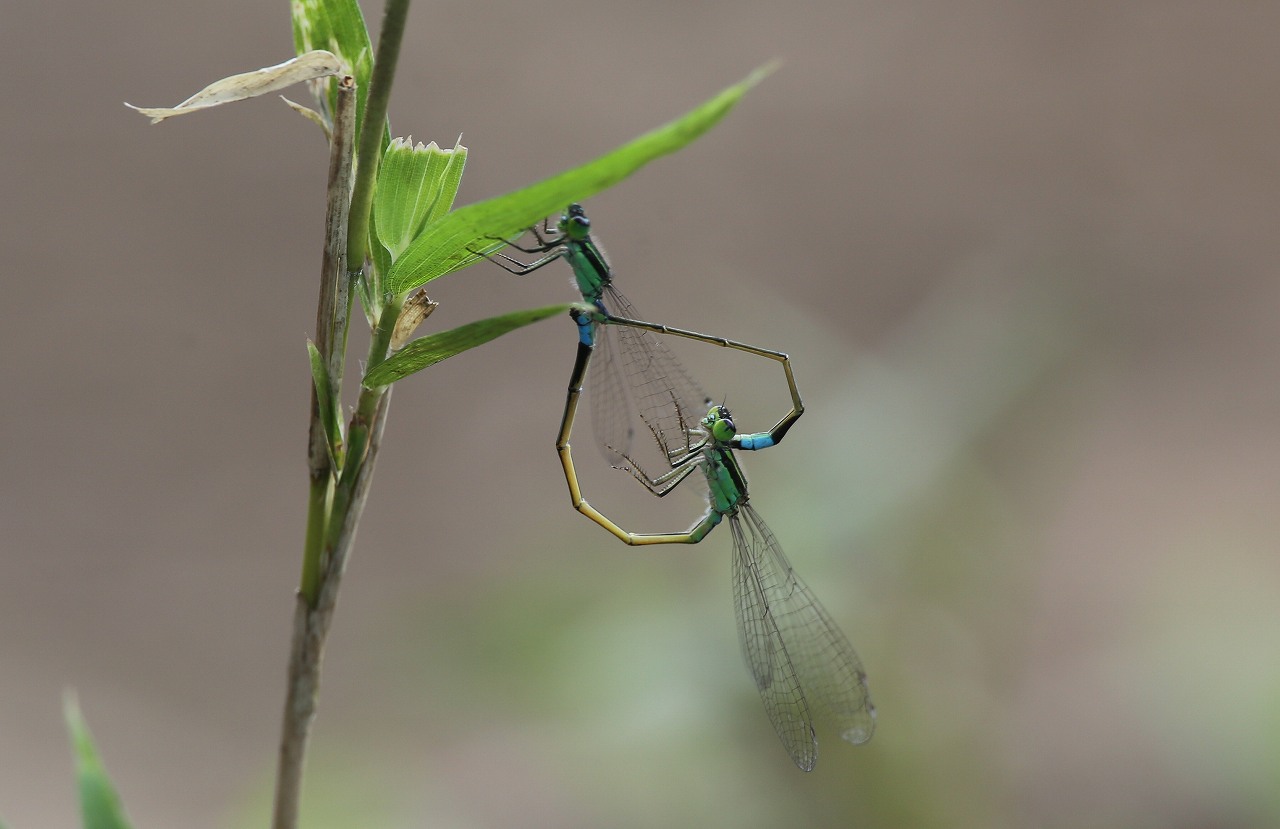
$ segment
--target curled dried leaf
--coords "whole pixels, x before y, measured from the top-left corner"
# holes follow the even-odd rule
[[[152,123],[157,123],[167,118],[267,94],[300,82],[347,73],[347,69],[335,54],[323,50],[314,50],[277,65],[235,75],[216,81],[174,107],[166,108],[145,108],[126,103],[125,105],[152,119]]]
[[[406,343],[420,325],[440,303],[430,300],[424,288],[413,294],[404,304],[401,312],[397,319],[391,341],[391,349],[396,352]]]

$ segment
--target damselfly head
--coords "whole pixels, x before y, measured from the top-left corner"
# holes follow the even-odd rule
[[[732,439],[736,433],[736,427],[732,419],[732,415],[727,407],[722,405],[715,405],[710,408],[707,415],[702,419],[702,424],[716,441],[726,442]]]
[[[569,206],[558,222],[558,229],[561,234],[575,241],[585,240],[590,234],[590,222],[580,204],[575,204]]]

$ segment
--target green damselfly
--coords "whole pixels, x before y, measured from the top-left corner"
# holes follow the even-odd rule
[[[698,543],[724,520],[732,533],[734,599],[742,651],[773,726],[796,765],[809,772],[818,759],[814,719],[834,725],[844,739],[857,745],[871,739],[876,717],[860,658],[824,608],[795,573],[772,532],[748,501],[746,479],[733,450],[757,450],[777,445],[804,411],[787,354],[686,330],[584,310],[573,311],[579,330],[579,344],[556,446],[575,508],[629,545]],[[727,406],[712,405],[698,424],[700,438],[685,451],[669,454],[670,470],[652,478],[632,464],[631,472],[656,495],[665,497],[696,470],[703,472],[709,503],[706,513],[686,531],[677,533],[635,533],[624,530],[583,498],[572,456],[570,440],[579,400],[594,348],[593,331],[617,327],[697,340],[781,362],[791,395],[792,410],[767,432],[739,435]]]
[[[658,336],[645,328],[607,327],[598,333],[593,325],[589,333],[599,351],[591,381],[591,411],[594,440],[607,460],[615,466],[625,462],[640,469],[669,468],[670,457],[687,454],[698,434],[698,424],[711,401]],[[511,244],[516,250],[541,256],[528,264],[501,253],[490,253],[489,259],[514,274],[525,275],[562,258],[569,264],[582,299],[604,313],[627,318],[638,318],[633,305],[616,287],[609,261],[591,234],[591,224],[580,204],[571,204],[553,229],[545,221],[541,232],[536,226],[530,229],[538,244],[529,248]],[[649,453],[647,438],[637,443],[636,436],[649,432],[656,440],[659,456]]]

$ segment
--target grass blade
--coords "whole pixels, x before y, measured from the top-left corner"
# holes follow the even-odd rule
[[[81,806],[83,826],[87,829],[131,829],[131,824],[125,816],[117,791],[110,780],[98,755],[88,728],[82,717],[77,701],[73,693],[68,693],[64,701],[64,715],[71,738],[76,767],[77,784]]]
[[[481,320],[446,331],[420,338],[411,342],[402,350],[372,370],[364,379],[363,384],[370,388],[387,385],[460,353],[485,343],[516,329],[570,310],[571,304],[560,304],[540,308],[518,311]]]
[[[393,294],[404,294],[440,276],[470,265],[481,257],[478,252],[494,249],[494,239],[510,239],[571,202],[583,200],[621,181],[648,162],[686,146],[721,120],[749,89],[773,69],[771,65],[757,70],[743,81],[723,91],[685,115],[579,167],[561,173],[515,192],[469,205],[447,215],[426,229],[392,266],[385,285]]]

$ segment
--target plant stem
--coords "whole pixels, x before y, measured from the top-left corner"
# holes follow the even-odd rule
[[[329,519],[320,549],[318,590],[313,603],[300,591],[297,598],[277,784],[273,829],[296,829],[306,745],[317,702],[323,650],[336,605],[338,591],[365,503],[389,407],[391,388],[363,389],[349,428],[350,441],[347,459],[334,491]],[[371,367],[385,359],[401,302],[391,302],[385,306],[369,351]]]
[[[334,446],[331,461],[317,396],[313,389],[309,458],[311,485],[302,578],[296,602],[272,825],[274,829],[297,829],[303,771],[310,728],[316,711],[322,656],[346,562],[364,506],[390,402],[390,387],[363,390],[349,428],[347,448]],[[365,267],[371,206],[389,98],[410,0],[387,0],[361,132],[353,185],[350,157],[354,128],[354,94],[339,94],[331,156],[325,254],[317,319],[317,347],[327,367],[335,407],[340,406],[342,373],[353,283],[363,269],[368,280],[376,276]],[[386,359],[402,300],[382,298],[380,285],[372,283],[368,294],[378,303],[378,321],[370,347],[368,364],[371,368]]]
[[[353,479],[347,512],[348,520],[339,523],[340,528],[325,560],[318,594],[313,608],[301,594],[297,596],[285,711],[272,828],[277,829],[297,829],[302,777],[310,727],[315,715],[324,645],[333,619],[339,587],[354,540],[358,516],[362,513],[373,471],[373,462],[379,448],[389,406],[390,387],[379,396],[379,403],[372,417],[366,461]]]
[[[273,822],[275,829],[296,829],[307,738],[314,713],[323,640],[311,632],[316,629],[327,630],[327,624],[316,627],[311,608],[316,605],[323,577],[322,558],[329,514],[330,495],[337,470],[333,469],[317,391],[313,382],[308,457],[310,487],[303,569],[295,616],[282,729]],[[339,83],[332,136],[326,218],[326,240],[323,260],[315,342],[331,376],[330,390],[336,397],[342,379],[340,366],[335,373],[333,360],[338,310],[341,300],[339,287],[348,281],[345,264],[349,202],[351,190],[355,115],[355,86],[349,77]]]
[[[348,431],[347,460],[335,488],[331,510],[332,517],[327,528],[325,545],[330,561],[338,554],[345,555],[347,550],[341,550],[344,540],[353,535],[364,503],[358,488],[366,485],[376,458],[376,434],[389,406],[389,386],[372,389],[362,388]],[[367,370],[371,370],[385,360],[388,355],[390,340],[403,303],[397,299],[389,302],[384,306],[368,352]],[[334,570],[330,564],[325,563],[326,571]],[[331,572],[325,572],[325,579],[331,578]],[[340,568],[335,575],[340,578]]]
[[[341,388],[345,350],[345,307],[349,297],[346,259],[348,217],[352,185],[352,164],[355,109],[355,80],[348,76],[339,81],[332,137],[328,182],[325,239],[317,314],[315,344],[327,368],[330,393],[336,395]],[[328,505],[334,473],[332,458],[341,458],[341,446],[328,446],[329,439],[316,387],[313,382],[308,453],[310,485],[306,539],[300,591],[313,606],[319,587],[320,557],[328,515]],[[328,409],[337,410],[339,403],[334,399]]]
[[[367,255],[369,216],[382,148],[382,141],[390,94],[410,0],[387,0],[383,18],[358,147],[357,178],[353,194],[347,261],[352,268],[362,268]],[[380,297],[381,285],[370,284],[373,297]]]

